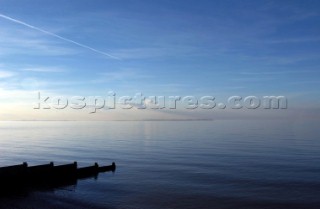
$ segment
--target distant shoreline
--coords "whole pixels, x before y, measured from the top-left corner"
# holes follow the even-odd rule
[[[214,119],[147,119],[143,120],[0,120],[0,122],[36,122],[45,122],[43,121],[52,122],[103,122],[120,121],[118,122],[124,121],[124,122],[128,121],[132,121],[132,122],[136,121],[140,122],[139,121],[143,122],[144,121],[214,121]]]

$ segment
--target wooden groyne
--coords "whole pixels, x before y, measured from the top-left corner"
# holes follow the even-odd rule
[[[4,167],[0,167],[0,194],[5,194],[14,191],[18,191],[27,189],[40,188],[53,188],[60,187],[77,184],[77,180],[86,178],[97,177],[99,173],[112,171],[113,173],[116,169],[116,164],[112,163],[111,165],[105,166],[99,166],[97,162],[92,166],[78,168],[77,162],[69,164],[55,166],[53,162],[47,164],[40,165],[34,166],[30,166],[26,163],[23,164]]]

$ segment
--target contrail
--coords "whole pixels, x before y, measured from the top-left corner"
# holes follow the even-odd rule
[[[92,51],[106,56],[110,58],[119,60],[121,59],[117,57],[99,50],[95,49],[91,47],[80,43],[58,35],[42,29],[31,25],[21,21],[7,16],[0,13],[0,17],[13,22],[27,27],[41,32],[46,34],[57,38],[62,40],[79,46],[83,48],[88,49]]]

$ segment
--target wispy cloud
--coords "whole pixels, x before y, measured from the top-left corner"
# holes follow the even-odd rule
[[[0,70],[0,78],[7,78],[12,77],[16,74],[15,73],[8,71],[6,71]]]
[[[299,37],[295,38],[291,38],[281,39],[276,39],[263,41],[263,43],[272,44],[290,43],[298,43],[315,42],[319,42],[320,40],[320,38],[318,37]]]
[[[22,69],[22,71],[34,72],[47,73],[56,73],[65,72],[65,69],[57,67],[30,67]]]
[[[320,84],[320,81],[318,80],[309,80],[307,81],[302,81],[288,82],[288,84],[299,85],[299,84],[303,85],[308,84]]]
[[[147,47],[143,48],[136,48],[120,49],[115,51],[114,54],[119,57],[123,59],[145,59],[156,58],[167,57],[188,56],[199,56],[199,50],[197,47],[191,46],[179,46],[181,47],[175,46],[168,46],[164,44],[163,45]],[[204,55],[203,51],[200,55]]]
[[[242,72],[239,74],[245,75],[249,75],[247,76],[254,75],[252,76],[257,75],[274,75],[291,74],[298,74],[315,73],[319,73],[319,71],[311,70],[297,71],[299,70],[286,70],[282,71],[268,71],[252,72]]]
[[[95,80],[94,81],[94,82],[98,82],[115,81],[124,81],[135,80],[152,78],[152,76],[148,75],[145,73],[134,69],[128,68],[113,72],[107,72],[99,73],[99,78]]]
[[[65,47],[55,41],[49,40],[38,34],[32,33],[28,31],[23,30],[19,30],[11,27],[1,28],[0,35],[0,45],[1,49],[0,54],[1,56],[16,55],[26,55],[31,56],[29,55],[46,56],[56,56],[73,55],[80,53],[70,48]]]
[[[29,24],[24,22],[10,17],[2,14],[0,12],[0,17],[2,18],[10,21],[24,26],[38,31],[54,37],[64,41],[67,42],[74,44],[81,47],[92,51],[96,53],[101,54],[110,58],[115,59],[120,59],[117,57],[112,55],[96,49],[81,43],[75,41],[61,36],[56,34],[40,28]]]

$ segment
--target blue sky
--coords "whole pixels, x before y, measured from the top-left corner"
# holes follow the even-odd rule
[[[96,95],[104,96],[111,89],[119,95],[132,95],[138,92],[148,95],[192,95],[199,96],[210,95],[223,99],[232,95],[248,96],[283,95],[289,98],[290,105],[297,108],[319,108],[320,25],[320,1],[314,1],[181,1],[97,1],[63,1],[59,0],[51,1],[32,0],[28,1],[9,0],[0,0],[0,13],[4,15],[81,44],[111,55],[107,56],[4,18],[0,18],[0,100],[2,104],[17,108],[21,105],[28,105],[37,98],[35,92],[40,91],[49,95],[81,95],[85,96]],[[6,115],[10,108],[2,108],[2,114]],[[11,114],[6,117],[17,118]],[[24,111],[18,114],[28,114]]]

